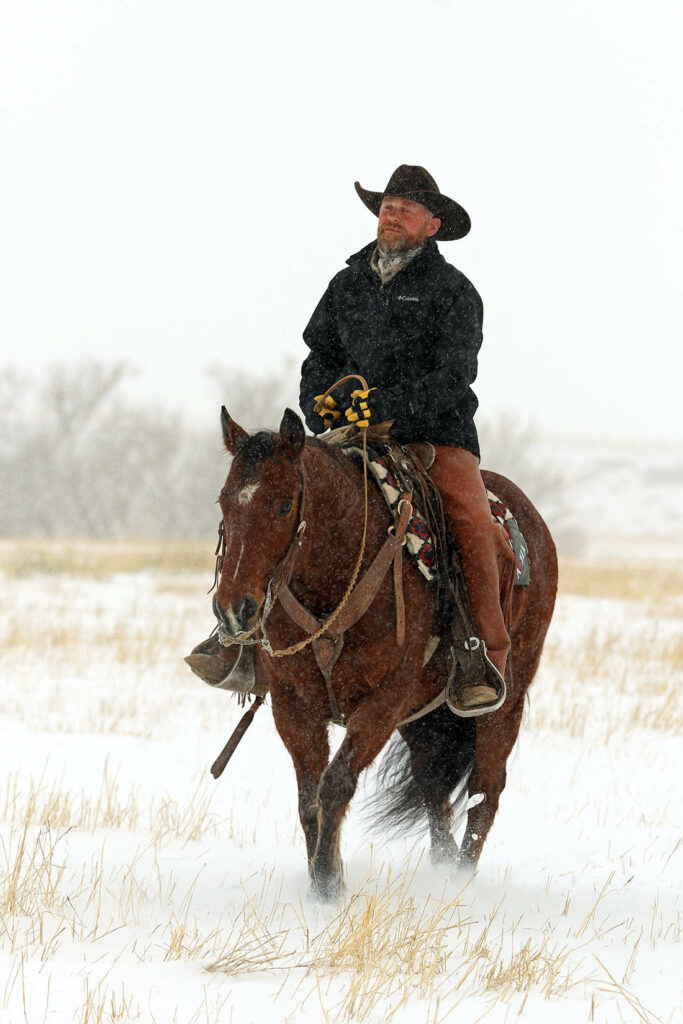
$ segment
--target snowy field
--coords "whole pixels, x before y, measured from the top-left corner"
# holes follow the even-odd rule
[[[180,659],[212,626],[207,590],[212,574],[192,549],[168,558],[153,547],[5,543],[0,546],[2,626],[2,722],[0,810],[0,1023],[5,1024],[144,1022],[151,1024],[266,1024],[497,1022],[671,1022],[680,1019],[681,847],[679,836],[683,665],[682,570],[660,565],[564,562],[558,607],[519,743],[510,760],[507,788],[477,876],[466,886],[431,867],[421,838],[389,843],[367,831],[358,794],[343,836],[349,891],[338,908],[308,903],[304,846],[297,819],[294,775],[267,708],[261,710],[224,776],[216,783],[207,771],[242,713],[231,696],[200,684]]]

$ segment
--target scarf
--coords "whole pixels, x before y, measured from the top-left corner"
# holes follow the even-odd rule
[[[384,284],[390,280],[412,260],[421,250],[423,246],[419,246],[400,253],[392,253],[384,252],[378,245],[373,252],[370,263],[372,267],[378,274]]]

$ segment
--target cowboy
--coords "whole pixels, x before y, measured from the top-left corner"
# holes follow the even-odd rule
[[[421,166],[402,165],[395,170],[383,192],[369,191],[354,183],[360,199],[378,219],[377,238],[347,260],[347,266],[333,278],[303,333],[309,352],[301,371],[300,406],[313,433],[320,434],[345,422],[373,426],[389,423],[391,435],[397,442],[430,441],[436,450],[430,474],[441,495],[446,517],[458,547],[475,623],[488,660],[485,677],[459,689],[459,703],[466,714],[481,714],[500,706],[510,641],[500,606],[497,558],[500,544],[479,469],[479,446],[473,418],[478,402],[471,388],[477,372],[477,357],[482,341],[482,300],[469,280],[442,257],[436,242],[460,239],[470,231],[470,217],[458,203],[441,193],[433,177]],[[366,392],[349,382],[315,409],[325,391],[346,374],[361,374],[370,385]]]
[[[471,388],[477,372],[477,357],[482,341],[482,302],[471,282],[441,256],[436,242],[462,239],[470,230],[470,219],[464,208],[441,192],[432,176],[421,166],[401,165],[392,175],[383,192],[371,192],[354,183],[359,197],[378,220],[377,238],[347,260],[347,267],[333,278],[303,333],[310,351],[301,370],[300,406],[313,433],[320,434],[343,422],[389,428],[397,442],[430,441],[436,452],[430,475],[441,494],[448,523],[457,543],[479,641],[483,641],[485,678],[460,684],[457,696],[462,714],[483,714],[499,707],[505,692],[504,677],[510,643],[499,600],[498,556],[500,552],[500,528],[494,523],[479,468],[479,445],[473,417],[479,403]],[[199,645],[186,660],[197,675],[214,686],[237,689],[235,674],[236,648],[222,648],[215,635]],[[350,373],[361,374],[371,386],[364,392],[347,383],[327,398],[321,413],[315,410],[322,395],[337,380]],[[247,675],[245,689],[252,685]]]

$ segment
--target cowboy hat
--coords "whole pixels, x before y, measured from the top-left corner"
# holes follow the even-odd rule
[[[442,241],[453,240],[463,237],[470,231],[471,223],[469,215],[458,203],[441,193],[435,181],[428,171],[421,166],[401,165],[393,173],[384,191],[375,192],[364,189],[357,180],[355,184],[356,192],[366,206],[375,216],[379,216],[380,206],[385,195],[392,195],[402,197],[423,204],[433,215],[441,220],[441,225],[435,237]]]

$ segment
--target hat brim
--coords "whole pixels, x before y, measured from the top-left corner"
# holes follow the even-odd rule
[[[441,226],[434,237],[441,241],[455,240],[463,237],[470,231],[471,225],[470,217],[463,207],[453,200],[439,192],[420,190],[401,192],[402,197],[422,204],[428,208],[433,215],[441,220]],[[382,201],[387,193],[371,191],[364,189],[357,180],[354,184],[356,192],[364,204],[375,216],[379,216]]]

